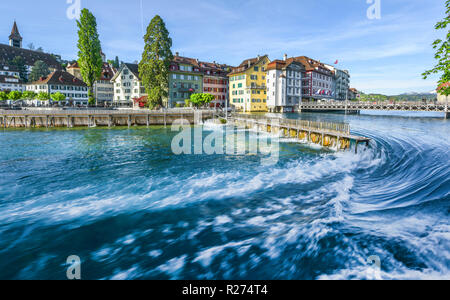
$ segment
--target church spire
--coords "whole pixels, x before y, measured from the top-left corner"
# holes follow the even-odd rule
[[[13,27],[11,31],[11,35],[9,37],[10,46],[21,48],[22,46],[22,38],[19,32],[18,27],[16,23],[16,21],[14,21]]]

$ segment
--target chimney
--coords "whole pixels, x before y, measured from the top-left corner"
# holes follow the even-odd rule
[[[260,59],[260,55],[258,55],[257,57],[258,61]]]
[[[177,58],[179,56],[179,52],[176,52],[175,55]]]
[[[249,59],[248,64],[248,68],[252,67],[251,66],[251,61]]]
[[[287,56],[288,58],[287,54],[284,54],[284,61],[287,61]]]

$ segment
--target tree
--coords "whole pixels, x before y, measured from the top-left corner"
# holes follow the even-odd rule
[[[8,100],[8,94],[6,92],[2,91],[0,93],[0,101],[4,101]]]
[[[38,52],[44,52],[43,48],[41,47],[39,47],[35,50]]]
[[[207,104],[208,104],[216,98],[213,95],[205,93],[197,93],[191,95],[190,101],[196,108],[201,107]]]
[[[48,67],[43,61],[39,60],[37,61],[36,61],[33,67],[29,76],[29,81],[32,82],[37,81],[40,79],[38,78],[44,77],[50,74],[50,71]]]
[[[35,47],[33,43],[30,43],[26,46],[31,50],[35,50]]]
[[[32,91],[24,91],[22,94],[22,98],[20,99],[27,100],[32,100],[36,98],[36,93]]]
[[[139,64],[139,74],[148,96],[148,104],[150,109],[163,104],[163,99],[167,99],[168,95],[169,81],[169,68],[174,56],[171,51],[172,44],[172,40],[169,36],[169,33],[164,22],[160,16],[156,15],[151,21],[147,29],[144,39],[145,44],[144,51],[142,55],[142,59]]]
[[[92,13],[87,9],[83,9],[81,12],[80,18],[77,22],[78,28],[78,38],[79,36],[78,45],[78,62],[83,80],[88,86],[89,90],[89,103],[91,104],[95,103],[95,100],[93,90],[94,83],[101,75],[103,63],[101,52],[101,46],[97,29],[97,24],[96,19]]]
[[[22,95],[23,94],[19,91],[12,91],[8,94],[8,98],[11,100],[16,101],[20,99],[21,99]]]
[[[10,61],[10,65],[15,66],[19,71],[19,75],[21,79],[25,82],[27,82],[27,67],[26,67],[24,59],[20,56],[16,56],[15,58]]]
[[[59,92],[57,92],[52,94],[51,95],[51,99],[56,102],[58,102],[66,100],[66,96],[63,94]]]
[[[426,79],[432,74],[437,74],[443,72],[440,79],[438,83],[441,84],[445,84],[450,81],[450,30],[448,30],[445,40],[437,39],[432,45],[436,51],[435,58],[438,62],[436,66],[432,69],[427,71],[422,74],[424,79]],[[436,30],[446,29],[450,24],[450,0],[446,0],[446,17],[443,21],[439,22],[435,26]],[[440,93],[446,96],[450,96],[450,85],[448,86],[444,86],[440,89]]]
[[[43,101],[49,100],[50,98],[48,94],[49,93],[43,92],[39,92],[37,96],[37,99]]]

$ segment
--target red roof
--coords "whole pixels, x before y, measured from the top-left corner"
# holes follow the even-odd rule
[[[67,72],[63,71],[56,71],[52,73],[45,77],[41,77],[38,81],[32,82],[31,84],[39,85],[48,84],[61,84],[65,85],[82,86],[88,86],[83,81],[77,78],[71,74]]]
[[[450,82],[445,83],[441,84],[440,84],[437,90],[439,91],[445,88],[446,88],[450,87]]]

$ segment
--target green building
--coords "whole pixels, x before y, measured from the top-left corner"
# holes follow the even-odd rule
[[[184,105],[186,99],[190,99],[190,96],[195,93],[203,93],[203,74],[198,60],[184,57],[180,57],[178,53],[175,55],[169,71],[169,100],[168,107],[174,107],[178,104]]]

